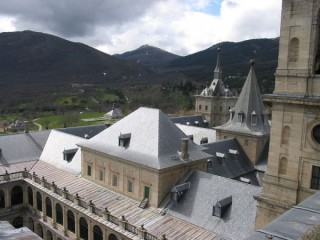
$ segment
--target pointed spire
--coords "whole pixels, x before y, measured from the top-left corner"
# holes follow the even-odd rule
[[[214,79],[216,79],[221,80],[222,76],[221,64],[220,59],[220,54],[221,50],[219,47],[217,50],[217,59],[216,66],[214,72]]]
[[[256,76],[254,69],[255,60],[251,60],[250,63],[251,67],[248,75],[240,94],[235,107],[232,112],[231,120],[227,123],[221,126],[221,128],[226,129],[232,129],[236,131],[243,132],[258,132],[262,134],[270,133],[270,128],[269,124],[267,120],[267,115],[265,111]]]

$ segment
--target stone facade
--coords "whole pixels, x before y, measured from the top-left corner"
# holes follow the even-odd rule
[[[194,162],[186,162],[186,164],[179,165],[172,167],[158,170],[147,167],[140,164],[134,164],[129,162],[124,159],[115,158],[114,156],[96,152],[82,147],[82,177],[83,177],[98,184],[136,200],[141,201],[148,197],[150,206],[157,207],[161,203],[170,192],[173,186],[179,182],[190,170],[197,170],[206,171],[207,165],[207,158]],[[88,165],[91,170],[88,172]]]
[[[272,102],[272,125],[267,173],[265,175],[262,194],[257,197],[257,207],[256,228],[262,227],[319,189],[320,177],[318,173],[320,165],[320,140],[319,136],[320,122],[320,83],[319,66],[320,62],[319,37],[319,18],[320,0],[303,1],[299,0],[283,0],[280,44],[278,66],[276,73],[276,80],[274,94],[265,97],[265,100]]]

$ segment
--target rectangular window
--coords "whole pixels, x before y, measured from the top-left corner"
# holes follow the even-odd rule
[[[205,110],[207,111],[208,110],[208,106],[205,106]]]
[[[202,106],[200,104],[199,106],[199,110],[201,110]]]
[[[104,171],[105,170],[101,169],[99,171],[99,179],[100,181],[104,181]]]
[[[114,174],[112,176],[112,186],[118,186],[118,175]]]
[[[220,113],[222,110],[222,106],[220,106]]]
[[[225,136],[224,135],[224,139],[227,139],[229,137]]]
[[[131,194],[134,190],[134,184],[132,180],[128,180],[128,192],[131,192]]]
[[[320,188],[320,167],[316,166],[312,166],[312,173],[311,180],[311,184],[310,188],[313,189],[319,190]]]
[[[87,175],[90,176],[92,175],[92,170],[91,167],[92,169],[91,165],[87,165]]]

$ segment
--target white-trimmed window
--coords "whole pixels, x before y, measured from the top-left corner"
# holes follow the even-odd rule
[[[257,115],[255,111],[254,110],[251,114],[251,125],[257,125]]]
[[[112,186],[118,186],[118,175],[117,174],[113,174],[112,177]]]
[[[104,169],[99,169],[99,179],[100,181],[104,181],[105,177]]]

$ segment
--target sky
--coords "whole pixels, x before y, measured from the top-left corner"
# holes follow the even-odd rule
[[[1,3],[0,14],[0,32],[7,32],[29,30],[52,34],[71,41],[83,43],[109,54],[121,53],[136,49],[145,44],[151,45],[182,56],[194,53],[208,48],[217,43],[227,41],[237,42],[255,38],[273,38],[279,36],[280,28],[281,0],[10,0]]]

